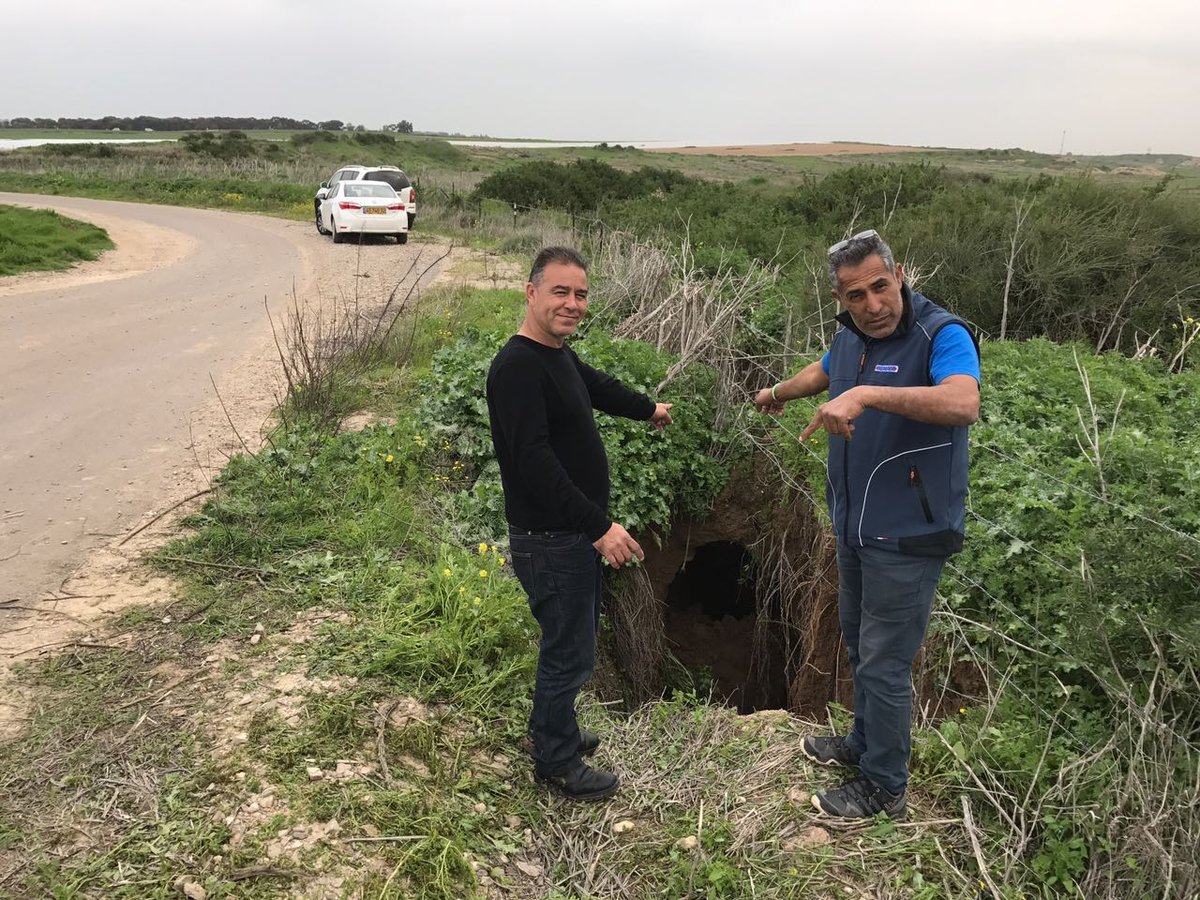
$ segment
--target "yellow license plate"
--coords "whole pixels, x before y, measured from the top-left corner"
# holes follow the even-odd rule
[[[386,214],[386,209],[382,207],[363,207],[363,214]]]

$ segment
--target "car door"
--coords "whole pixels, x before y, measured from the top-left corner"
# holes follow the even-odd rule
[[[352,170],[342,169],[338,169],[330,178],[326,183],[326,187],[319,189],[317,197],[321,198],[326,197],[341,181],[354,177]]]
[[[326,227],[333,232],[332,221],[333,211],[343,192],[344,182],[331,182],[331,183],[322,202],[321,214]]]

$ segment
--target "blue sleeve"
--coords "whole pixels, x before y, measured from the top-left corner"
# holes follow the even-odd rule
[[[937,385],[950,375],[963,374],[972,376],[977,382],[981,384],[981,373],[979,356],[967,330],[959,324],[949,324],[942,328],[934,337],[930,366],[930,376],[933,384]]]
[[[821,362],[822,368],[827,378],[829,375],[829,352],[826,352],[823,356]]]

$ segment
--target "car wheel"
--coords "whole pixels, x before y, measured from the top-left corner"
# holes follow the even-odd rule
[[[315,224],[318,234],[323,235],[329,234],[329,232],[324,225],[319,204],[315,208]]]
[[[336,221],[331,215],[330,227],[333,243],[338,244],[343,243],[346,237],[344,233],[339,232]]]
[[[408,226],[411,231],[414,224],[416,216],[416,213],[408,213]]]
[[[405,232],[401,232],[396,234],[397,243],[400,245],[406,244],[408,240],[408,234]]]

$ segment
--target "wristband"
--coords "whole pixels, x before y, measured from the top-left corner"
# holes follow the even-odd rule
[[[778,386],[778,384],[772,386],[770,392],[773,402],[780,402],[776,394],[776,389]]]

